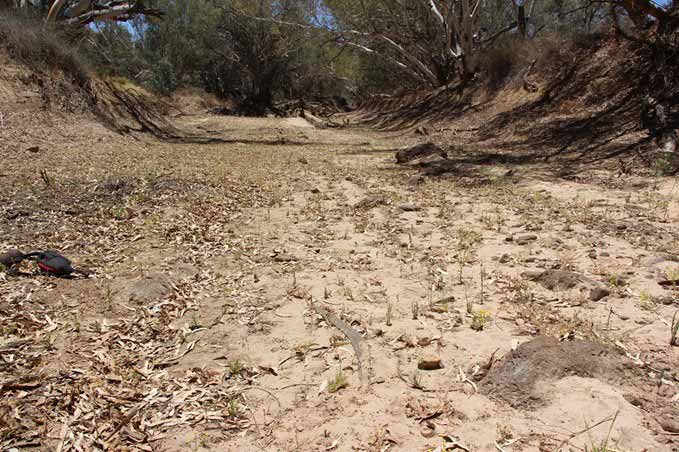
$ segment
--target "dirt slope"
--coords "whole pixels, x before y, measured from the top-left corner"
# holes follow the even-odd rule
[[[362,105],[359,111],[342,120],[387,130],[415,130],[438,144],[462,146],[465,153],[490,160],[527,164],[550,162],[553,170],[564,175],[576,175],[582,170],[587,170],[595,163],[623,174],[670,174],[679,168],[676,157],[659,152],[656,137],[650,134],[644,121],[646,100],[650,98],[663,104],[668,129],[679,130],[679,92],[674,74],[679,73],[675,52],[660,46],[644,45],[614,36],[600,35],[575,43],[566,39],[547,36],[541,40],[512,48],[512,52],[531,55],[523,62],[518,56],[490,57],[491,66],[475,81],[438,89],[426,95],[420,93],[383,99]],[[501,71],[502,76],[492,77],[493,72]]]
[[[57,249],[92,273],[88,278],[58,279],[37,275],[30,264],[22,265],[23,277],[0,272],[0,441],[3,449],[36,450],[280,451],[569,450],[592,449],[606,440],[613,451],[677,450],[679,348],[670,346],[669,322],[677,308],[677,291],[672,284],[679,272],[679,195],[674,178],[625,177],[592,165],[588,181],[562,179],[547,164],[476,159],[460,151],[449,158],[457,169],[435,177],[418,177],[421,167],[396,165],[392,149],[419,137],[364,129],[318,129],[301,120],[251,119],[196,115],[177,118],[176,128],[196,133],[195,141],[163,142],[146,135],[117,135],[87,116],[41,110],[31,95],[15,95],[1,101],[0,248]],[[360,335],[361,359],[336,323],[338,318]],[[1,89],[15,93],[16,75],[1,66]]]

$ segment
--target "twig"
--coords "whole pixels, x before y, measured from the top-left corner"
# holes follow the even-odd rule
[[[243,391],[252,390],[259,390],[264,392],[268,394],[277,402],[279,409],[283,410],[282,409],[282,405],[280,401],[276,396],[275,394],[268,390],[260,387],[256,387],[255,386],[251,387],[247,387],[241,388],[239,389]]]
[[[64,447],[68,430],[68,424],[69,423],[65,422],[62,427],[62,429],[60,433],[60,441],[58,446],[56,450],[56,452],[62,452],[62,451]]]
[[[279,388],[275,389],[278,391],[280,391],[294,387],[303,386],[308,386],[306,387],[313,386],[317,386],[317,384],[301,383],[295,383],[297,384],[292,384]]]
[[[105,442],[110,441],[112,437],[120,431],[123,427],[129,423],[140,410],[146,406],[148,402],[142,401],[130,410],[116,427],[109,435],[105,440]]]
[[[468,378],[460,366],[459,368],[459,374],[461,382],[465,382],[470,384],[473,388],[475,393],[478,393],[478,388],[476,384],[471,380]]]
[[[577,432],[573,433],[560,444],[555,450],[559,450],[572,439],[595,428],[600,425],[610,421],[614,420],[617,415],[617,412],[616,415],[609,416],[602,420]]]

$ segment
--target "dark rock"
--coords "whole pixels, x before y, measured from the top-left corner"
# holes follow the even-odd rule
[[[416,159],[432,155],[438,155],[442,158],[447,158],[447,154],[443,149],[431,142],[419,144],[399,150],[396,154],[396,161],[400,164],[410,162]]]
[[[282,253],[284,254],[278,254],[272,259],[276,262],[282,263],[291,262],[297,261],[298,259],[294,256],[287,254]]]
[[[516,241],[519,242],[528,242],[535,241],[538,239],[537,235],[533,234],[526,234],[528,235],[523,235],[516,238]]]
[[[594,301],[598,301],[610,295],[611,291],[603,287],[596,287],[592,289],[591,290],[589,296],[590,300]]]
[[[658,284],[663,287],[675,287],[679,288],[679,279],[664,279],[659,281],[658,280]]]

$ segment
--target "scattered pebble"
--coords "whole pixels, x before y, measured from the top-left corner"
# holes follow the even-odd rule
[[[418,369],[425,370],[433,370],[442,369],[443,367],[442,361],[440,357],[435,355],[425,355],[419,359],[418,364]]]
[[[420,210],[420,208],[414,204],[410,203],[403,203],[398,205],[399,209],[400,209],[407,212]]]

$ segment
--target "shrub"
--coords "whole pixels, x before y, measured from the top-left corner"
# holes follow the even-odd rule
[[[172,94],[179,86],[175,71],[175,67],[167,60],[161,60],[152,67],[152,74],[150,82],[152,88],[157,92],[164,95]]]

